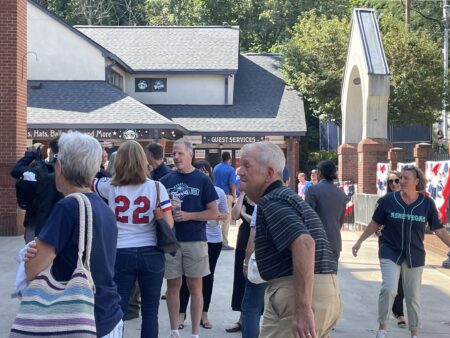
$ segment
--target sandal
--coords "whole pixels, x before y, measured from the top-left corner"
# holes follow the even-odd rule
[[[228,333],[231,333],[238,332],[242,330],[242,324],[238,322],[234,324],[235,325],[229,328],[227,328],[224,330]]]
[[[210,323],[206,322],[203,322],[201,319],[200,324],[204,329],[212,329],[212,325]]]
[[[182,323],[179,324],[178,329],[180,330],[184,329],[185,325],[184,326],[184,322],[186,319],[186,314],[184,314],[184,318]]]
[[[397,326],[403,329],[406,328],[406,324],[405,317],[401,316],[398,316],[397,319]]]

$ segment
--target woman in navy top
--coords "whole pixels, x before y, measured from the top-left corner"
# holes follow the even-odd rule
[[[392,308],[392,312],[395,318],[397,318],[397,325],[402,328],[406,328],[406,323],[404,315],[403,307],[404,293],[403,294],[402,277],[400,273],[398,284],[397,296],[396,294]],[[400,173],[397,171],[390,171],[388,175],[387,193],[396,192],[400,191],[401,187],[400,186]],[[382,230],[383,226],[381,226],[377,232],[377,234],[379,237],[379,247],[382,243]],[[377,202],[380,203],[381,199]]]
[[[91,192],[90,185],[101,164],[102,152],[101,146],[97,140],[90,136],[76,132],[62,133],[59,142],[59,151],[58,158],[55,164],[55,179],[57,189],[65,196],[77,192],[85,194],[91,202],[93,214],[92,252],[90,261],[92,278],[96,287],[94,312],[97,332],[97,337],[118,338],[122,337],[123,327],[122,319],[123,314],[119,304],[120,300],[116,284],[113,279],[117,238],[118,234],[114,215],[101,198]],[[42,271],[53,262],[52,271],[53,277],[58,281],[65,281],[69,280],[76,266],[78,257],[79,221],[79,207],[77,202],[74,198],[68,197],[59,201],[53,208],[48,220],[43,226],[35,245],[27,251],[25,267],[28,280],[32,280]]]
[[[376,208],[372,220],[352,249],[355,258],[363,241],[376,232],[380,225],[384,225],[379,254],[382,277],[382,283],[379,296],[378,311],[379,328],[376,338],[386,338],[386,322],[397,291],[398,281],[401,273],[403,280],[403,286],[408,314],[409,329],[413,338],[418,336],[420,305],[420,292],[422,273],[425,262],[425,252],[423,242],[427,223],[440,239],[450,247],[450,236],[440,221],[434,201],[423,194],[426,184],[426,178],[422,171],[414,166],[404,166],[401,172],[400,185],[402,190],[387,195],[382,199]]]

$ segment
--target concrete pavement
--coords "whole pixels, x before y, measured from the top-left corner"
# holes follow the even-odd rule
[[[351,247],[360,233],[350,231],[343,231],[343,248],[338,275],[343,299],[345,303],[345,307],[342,318],[332,335],[332,338],[355,338],[374,337],[377,326],[377,301],[381,275],[379,269],[377,254],[377,243],[375,238],[367,240],[363,245],[357,258],[351,256]],[[422,322],[421,337],[432,338],[450,337],[450,271],[439,267],[445,257],[428,252],[427,259],[427,265],[424,269],[422,295]],[[227,338],[240,337],[240,333],[230,334],[223,330],[237,319],[238,313],[232,312],[230,307],[232,287],[234,256],[234,251],[222,251],[217,267],[213,294],[209,317],[213,326],[212,330],[201,329],[201,337],[208,338]],[[9,298],[11,292],[17,264],[12,259],[24,243],[22,237],[0,237],[0,297],[1,301],[0,312],[0,338],[7,337],[9,329],[18,309],[18,301]],[[159,314],[160,330],[160,337],[166,337],[169,329],[167,310],[165,301],[161,301]],[[140,319],[126,322],[125,337],[129,338],[140,337]],[[396,338],[409,337],[409,330],[397,328],[396,322],[393,317],[389,323],[389,338]],[[183,337],[190,337],[190,319],[188,315],[186,328],[181,331]],[[230,226],[230,238],[235,239],[237,227]]]

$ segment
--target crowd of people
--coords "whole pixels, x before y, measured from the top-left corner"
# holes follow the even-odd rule
[[[237,170],[239,184],[228,152],[222,152],[222,162],[213,168],[206,160],[193,162],[193,145],[182,138],[173,143],[173,170],[164,163],[164,148],[155,142],[143,148],[137,141],[127,140],[109,158],[98,141],[91,136],[69,131],[51,142],[44,174],[37,171],[34,162],[38,160],[40,144],[34,145],[11,171],[18,181],[30,177],[35,179],[34,194],[41,200],[27,210],[25,219],[27,248],[24,256],[26,279],[32,281],[51,264],[52,277],[61,282],[69,280],[78,262],[79,226],[80,215],[78,203],[70,194],[81,193],[89,199],[93,215],[92,250],[90,264],[95,291],[95,314],[96,337],[119,338],[123,336],[124,321],[142,315],[141,338],[159,337],[158,312],[161,297],[166,300],[170,323],[168,338],[180,338],[187,319],[187,306],[190,301],[191,338],[199,338],[201,328],[208,330],[214,328],[207,314],[212,300],[215,268],[222,250],[235,250],[234,274],[231,307],[240,317],[226,332],[242,332],[242,338],[328,338],[340,317],[343,307],[337,276],[339,259],[342,248],[341,231],[344,221],[347,195],[333,183],[337,178],[335,164],[330,160],[321,161],[310,175],[312,181],[307,181],[305,173],[298,173],[297,192],[289,188],[290,177],[283,151],[271,142],[259,142],[245,145],[241,150],[240,166]],[[379,237],[379,253],[382,281],[379,297],[377,338],[387,337],[386,324],[391,308],[401,328],[408,325],[412,337],[417,337],[420,324],[420,286],[425,257],[423,242],[426,223],[450,248],[450,237],[439,219],[433,200],[423,194],[425,179],[421,169],[407,165],[399,172],[389,174],[389,193],[378,201],[372,220],[351,250],[356,257],[363,241],[376,232]],[[157,224],[160,220],[176,233],[179,249],[165,254],[158,245]],[[235,249],[229,245],[228,231],[231,220],[240,221]],[[406,301],[408,324],[403,313],[403,294]],[[256,264],[259,278],[252,278]],[[165,278],[168,290],[161,289]]]

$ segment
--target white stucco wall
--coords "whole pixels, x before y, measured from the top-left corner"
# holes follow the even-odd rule
[[[28,53],[27,57],[28,61],[28,80],[105,80],[105,59],[102,55],[101,51],[89,43],[60,23],[30,3],[27,3],[27,15]]]
[[[181,75],[165,74],[152,74],[150,75],[127,75],[125,82],[126,93],[145,104],[192,105],[225,105],[225,75],[206,75],[185,74]],[[135,92],[135,78],[167,78],[167,92]],[[232,105],[233,101],[234,76],[228,78],[228,105]]]
[[[389,76],[369,74],[364,47],[358,25],[353,22],[343,82],[341,99],[342,121],[342,143],[358,143],[361,139],[370,138],[387,138],[387,113],[389,94]],[[359,79],[359,84],[355,84],[355,79]]]

